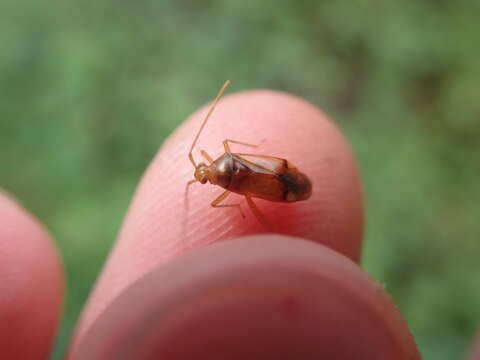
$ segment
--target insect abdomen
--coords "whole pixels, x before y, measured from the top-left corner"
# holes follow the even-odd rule
[[[311,183],[307,176],[300,172],[296,169],[289,169],[285,174],[279,175],[280,179],[285,186],[287,190],[286,192],[285,201],[290,202],[299,201],[308,199],[311,195],[311,191],[312,187]]]
[[[241,194],[276,202],[291,202],[308,199],[311,193],[311,184],[307,177],[301,173],[290,163],[284,159],[258,155],[240,154],[225,153],[214,162],[216,177],[213,183],[221,186],[230,191]]]

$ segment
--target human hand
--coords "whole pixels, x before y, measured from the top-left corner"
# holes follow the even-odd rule
[[[297,98],[273,92],[251,92],[228,96],[220,103],[197,146],[215,156],[222,153],[221,140],[231,138],[254,143],[266,138],[261,148],[254,152],[288,158],[313,181],[313,195],[308,201],[287,204],[258,201],[258,205],[282,235],[267,235],[251,214],[243,220],[235,209],[212,209],[209,204],[221,190],[217,187],[194,184],[191,193],[187,236],[181,237],[184,185],[193,175],[193,168],[185,156],[206,109],[199,111],[168,139],[148,169],[135,195],[116,244],[82,315],[68,357],[72,359],[226,359],[305,359],[328,358],[351,359],[420,359],[418,351],[405,323],[389,297],[356,263],[360,256],[362,229],[361,191],[356,165],[349,148],[342,136],[326,117],[311,105]],[[0,322],[0,354],[7,359],[32,359],[47,358],[59,312],[63,287],[61,269],[58,258],[48,236],[25,211],[4,196],[0,198],[0,259],[2,279],[0,286],[0,318],[8,320]]]

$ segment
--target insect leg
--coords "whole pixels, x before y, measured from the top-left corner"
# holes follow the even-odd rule
[[[225,207],[237,207],[239,210],[242,217],[245,218],[245,216],[241,207],[239,203],[235,204],[225,204],[219,205],[222,201],[226,199],[231,192],[227,190],[226,191],[221,194],[221,195],[211,202],[211,206],[216,208]]]
[[[274,231],[274,227],[273,226],[270,222],[258,208],[254,202],[253,201],[251,197],[246,195],[245,197],[248,204],[252,212],[257,219],[266,229],[270,231]]]
[[[214,161],[214,159],[203,150],[201,150],[201,154],[211,165]]]
[[[233,143],[242,145],[254,148],[258,147],[258,145],[251,144],[234,140],[230,139],[227,139],[223,141],[223,145],[224,145],[225,152],[231,152],[230,145],[229,147],[228,143]]]

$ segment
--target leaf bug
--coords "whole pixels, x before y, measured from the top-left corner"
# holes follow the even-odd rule
[[[229,143],[241,145],[252,148],[258,148],[255,145],[226,138],[223,142],[225,153],[215,160],[205,151],[201,149],[201,155],[208,163],[201,162],[197,164],[193,157],[193,150],[206,124],[230,82],[228,79],[222,87],[215,98],[196,135],[188,153],[188,158],[194,167],[194,179],[187,182],[185,190],[185,201],[186,213],[188,213],[188,190],[191,185],[197,182],[204,184],[208,182],[226,189],[223,193],[211,202],[211,206],[216,208],[237,207],[241,216],[246,217],[239,203],[229,204],[220,204],[233,192],[245,196],[246,201],[253,214],[262,225],[269,230],[273,229],[272,225],[258,208],[251,198],[257,198],[277,202],[294,202],[308,199],[311,195],[312,185],[308,177],[302,173],[290,162],[286,159],[264,155],[258,155],[232,152]]]

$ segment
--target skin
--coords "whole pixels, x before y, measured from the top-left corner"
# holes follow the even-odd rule
[[[62,306],[63,278],[62,270],[57,252],[47,233],[37,221],[14,201],[4,193],[0,192],[0,358],[9,359],[46,359],[52,345]]]
[[[214,186],[195,184],[191,188],[187,231],[182,235],[183,192],[186,181],[193,177],[193,168],[185,156],[207,108],[201,109],[185,122],[165,143],[143,176],[116,242],[81,317],[67,357],[71,359],[204,359],[314,359],[321,358],[364,359],[419,359],[420,355],[405,322],[384,290],[358,266],[362,239],[362,210],[361,189],[357,167],[348,144],[329,119],[317,109],[303,100],[282,93],[258,91],[228,95],[221,101],[197,146],[216,158],[222,153],[222,141],[235,135],[235,140],[256,143],[263,141],[256,153],[287,158],[312,180],[314,193],[308,201],[289,204],[255,201],[262,211],[277,227],[278,234],[267,234],[242,201],[247,218],[242,220],[236,208],[214,209],[208,205],[222,190]],[[39,223],[6,194],[0,194],[0,318],[9,320],[0,322],[0,354],[7,359],[32,359],[47,358],[60,312],[63,287],[63,275],[58,255],[48,236]],[[233,151],[254,152],[237,146],[232,146]],[[233,195],[225,203],[237,202],[241,198]]]

